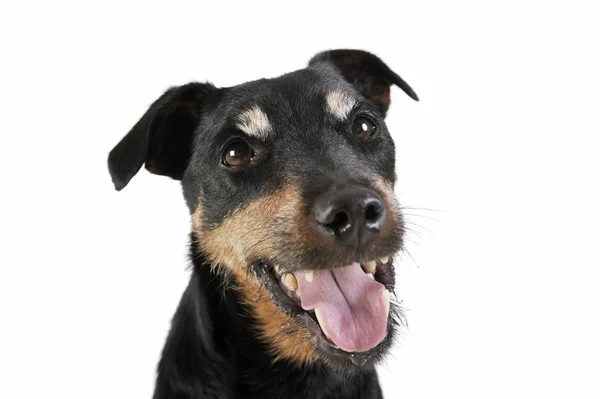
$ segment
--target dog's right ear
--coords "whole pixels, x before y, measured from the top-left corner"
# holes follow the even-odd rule
[[[381,111],[384,117],[390,104],[390,85],[397,85],[411,98],[416,101],[420,100],[414,91],[400,76],[391,69],[378,57],[371,53],[362,50],[344,49],[339,49],[322,52],[317,54],[309,61],[309,67],[324,63],[333,65],[346,81],[353,85],[356,89],[375,104]]]
[[[190,83],[185,85],[171,88],[152,104],[148,110],[123,139],[113,148],[108,157],[108,164],[110,175],[117,191],[123,189],[138,171],[144,163],[147,170],[155,174],[168,176],[174,179],[180,180],[187,166],[190,157],[193,133],[200,119],[200,112],[206,99],[210,93],[217,90],[213,85],[206,83]]]

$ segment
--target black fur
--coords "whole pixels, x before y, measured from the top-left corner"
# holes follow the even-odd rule
[[[170,89],[152,105],[143,117],[109,154],[109,170],[117,190],[124,188],[144,163],[150,172],[181,180],[186,201],[191,213],[201,204],[205,228],[218,225],[233,211],[281,187],[289,176],[293,176],[308,209],[321,193],[332,188],[353,185],[373,188],[372,176],[376,175],[389,182],[394,182],[394,145],[383,119],[388,111],[390,86],[395,83],[416,101],[418,97],[407,84],[378,58],[369,53],[355,50],[336,50],[318,54],[310,60],[309,67],[274,79],[265,79],[227,88],[217,88],[207,83],[193,83]],[[373,363],[385,354],[391,344],[392,334],[381,344],[373,361],[361,367],[334,357],[303,367],[284,361],[273,362],[264,345],[255,338],[255,323],[234,289],[227,289],[221,274],[213,274],[203,255],[192,245],[193,273],[175,316],[158,368],[155,398],[382,398]],[[341,248],[326,246],[302,253],[294,252],[294,238],[284,231],[274,231],[280,238],[280,263],[313,269],[322,268],[335,262],[347,265],[356,259],[373,259],[377,254],[392,253],[402,248],[402,219],[398,216],[398,229],[380,240],[363,248]],[[276,139],[263,141],[248,136],[235,127],[235,117],[252,105],[258,105],[267,114],[274,129]],[[325,93],[340,89],[353,94],[359,101],[346,121],[338,121],[324,110]],[[222,154],[227,145],[239,139],[249,142],[257,155],[247,168],[236,170],[222,165]],[[350,134],[352,120],[365,114],[377,124],[377,134],[367,140],[359,140]]]
[[[144,163],[150,172],[171,177],[180,181],[188,164],[191,149],[192,135],[199,121],[199,108],[206,108],[205,98],[209,92],[214,91],[214,86],[206,83],[190,83],[180,87],[174,87],[168,90],[157,100],[151,105],[149,109],[132,129],[117,145],[109,154],[108,164],[110,173],[117,190],[124,188],[138,171]]]
[[[172,322],[171,331],[167,339],[158,368],[155,399],[204,398],[254,398],[258,399],[271,398],[292,399],[309,398],[313,399],[340,398],[373,399],[382,397],[376,374],[372,369],[348,378],[347,374],[338,372],[320,363],[301,368],[284,362],[273,363],[266,353],[266,347],[256,340],[252,328],[253,320],[245,315],[249,312],[239,302],[235,289],[223,290],[224,282],[221,276],[210,271],[210,266],[200,257],[193,259],[193,274]]]

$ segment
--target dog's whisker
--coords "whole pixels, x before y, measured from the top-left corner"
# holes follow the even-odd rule
[[[420,248],[423,248],[423,245],[419,242],[416,240],[412,238],[410,234],[406,234],[408,235],[405,235],[405,241],[407,241],[416,246]],[[408,231],[408,233],[411,233],[416,235],[417,234],[411,231]],[[406,247],[403,251],[408,252],[408,250]],[[418,238],[420,237],[418,236],[417,236]]]
[[[399,252],[399,257],[402,259],[404,255],[407,255],[417,267],[417,268],[421,268],[420,267],[416,260],[407,248],[404,248],[402,252],[400,254]],[[419,244],[414,243],[417,245]],[[411,241],[411,242],[415,243],[412,241]]]
[[[446,213],[448,211],[444,210],[440,210],[426,207],[421,207],[405,205],[401,205],[400,208],[403,210],[407,209],[410,210],[416,210],[425,211],[442,213]]]
[[[438,238],[436,234],[428,228],[417,223],[412,222],[408,221],[405,220],[404,222],[409,225],[421,229],[433,237],[437,239]],[[406,228],[409,229],[416,234],[421,238],[420,234],[415,230],[410,227]]]
[[[438,219],[427,215],[423,215],[412,213],[402,212],[402,215],[405,217],[414,218],[418,218],[427,219],[433,221],[437,223],[443,223]]]
[[[412,234],[416,236],[417,238],[422,239],[421,233],[411,227],[408,227],[407,224],[410,225],[410,223],[406,223],[405,221],[404,231],[408,234]],[[405,237],[406,239],[406,236]]]

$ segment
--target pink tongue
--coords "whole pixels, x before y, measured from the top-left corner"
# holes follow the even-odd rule
[[[374,347],[381,342],[385,335],[387,327],[389,304],[388,294],[383,285],[369,278],[357,262],[349,266],[323,271],[314,271],[311,280],[310,273],[307,280],[307,271],[300,271],[294,272],[298,285],[297,293],[300,297],[303,310],[315,310],[321,328],[332,341],[341,349],[348,352],[364,352]]]

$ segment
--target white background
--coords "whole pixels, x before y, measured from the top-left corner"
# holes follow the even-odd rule
[[[189,217],[177,182],[142,171],[122,193],[114,192],[106,167],[106,155],[167,86],[198,80],[226,86],[302,68],[313,54],[324,49],[346,47],[366,49],[377,54],[411,84],[422,100],[416,104],[395,87],[388,122],[398,147],[398,195],[408,210],[412,230],[408,250],[398,267],[398,294],[406,306],[409,328],[379,375],[387,398],[600,398],[599,258],[598,254],[600,57],[599,13],[593,1],[450,1],[331,3],[292,2],[227,4],[126,2],[89,4],[51,1],[3,3],[0,10],[0,102],[1,140],[0,398],[149,398],[153,389],[155,367],[174,311],[188,279],[186,255]]]

